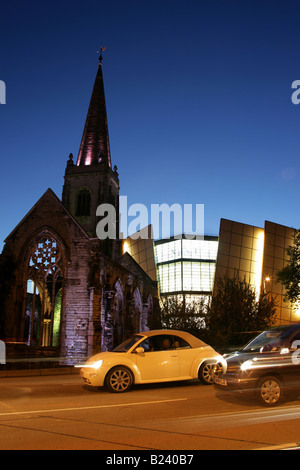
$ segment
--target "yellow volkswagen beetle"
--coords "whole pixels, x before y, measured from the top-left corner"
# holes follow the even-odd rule
[[[216,352],[213,348],[194,336],[186,332],[174,330],[152,330],[139,333],[128,339],[111,352],[102,352],[93,356],[81,367],[80,374],[85,384],[100,387],[105,386],[111,392],[127,392],[133,384],[141,384],[199,379],[204,384],[213,384],[212,376],[214,365],[218,362],[224,362],[224,368],[226,364],[221,355]]]

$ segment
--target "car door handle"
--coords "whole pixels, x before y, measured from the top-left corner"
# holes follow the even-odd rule
[[[171,357],[178,357],[178,355],[171,355]]]

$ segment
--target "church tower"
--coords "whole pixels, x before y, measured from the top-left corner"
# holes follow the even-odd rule
[[[96,226],[100,219],[96,215],[97,206],[104,203],[112,204],[116,208],[117,222],[117,237],[118,235],[118,220],[119,180],[116,166],[112,169],[109,139],[105,98],[102,68],[102,56],[100,53],[98,68],[80,146],[76,163],[73,162],[73,155],[70,154],[65,173],[62,199],[62,203],[92,239],[96,237]],[[102,251],[114,258],[116,254],[111,240],[104,240],[102,244]]]
[[[122,240],[118,239],[119,193],[119,180],[116,167],[112,169],[102,71],[102,59],[101,54],[77,159],[70,155],[65,171],[62,201],[49,188],[23,218],[5,240],[5,245],[0,256],[0,276],[3,272],[0,288],[0,337],[8,344],[6,357],[15,358],[51,358],[64,357],[67,365],[78,363],[78,358],[86,358],[98,352],[112,349],[134,333],[146,329],[152,318],[158,301],[157,283],[129,253],[121,253]],[[96,213],[100,204],[111,204],[116,210],[116,239],[111,238],[99,239],[96,231],[100,218]],[[152,248],[152,258],[154,267],[154,252]],[[105,213],[103,223],[108,219]],[[147,253],[147,264],[150,257]]]

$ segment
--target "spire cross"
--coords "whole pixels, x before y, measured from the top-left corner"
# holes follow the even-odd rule
[[[99,52],[98,50],[97,53],[100,53],[99,60],[99,64],[102,65],[103,55],[102,57],[102,52],[106,50],[106,47],[101,47]]]

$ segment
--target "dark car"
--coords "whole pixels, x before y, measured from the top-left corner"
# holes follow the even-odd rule
[[[224,392],[238,392],[241,394],[253,395],[259,400],[261,404],[268,406],[274,406],[281,402],[287,391],[291,391],[300,388],[300,324],[278,326],[265,331],[256,337],[242,349],[224,357],[226,361],[226,370],[221,364],[217,364],[214,369],[214,385],[216,390],[221,390]]]

